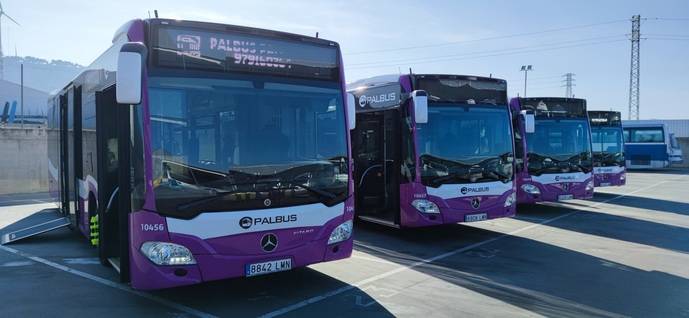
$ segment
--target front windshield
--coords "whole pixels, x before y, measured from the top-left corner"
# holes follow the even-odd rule
[[[348,172],[345,121],[341,91],[337,83],[313,81],[284,82],[265,76],[245,76],[232,80],[226,79],[159,77],[150,79],[149,95],[156,203],[160,213],[181,217],[191,217],[199,212],[240,210],[323,202],[324,196],[331,205],[345,199],[347,192]]]
[[[499,180],[505,182],[511,180],[513,171],[512,138],[507,107],[491,105],[464,105],[437,103],[432,103],[428,111],[428,123],[416,125],[417,129],[417,150],[420,157],[421,175],[424,184],[434,186],[444,183],[465,183],[491,181]]]
[[[538,175],[542,173],[590,172],[592,170],[591,145],[589,135],[589,125],[587,119],[550,119],[536,118],[535,133],[527,134],[528,169],[530,174]]]
[[[592,146],[594,159],[594,166],[605,166],[622,165],[624,164],[622,128],[616,127],[594,128],[591,129]]]

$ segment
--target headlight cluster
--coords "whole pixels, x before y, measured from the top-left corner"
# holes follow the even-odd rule
[[[535,185],[531,184],[523,184],[521,187],[521,189],[525,192],[529,194],[540,194],[540,190]]]
[[[346,240],[350,238],[352,233],[353,224],[352,219],[343,223],[338,226],[332,231],[328,240],[328,245],[338,243]]]
[[[166,242],[144,242],[141,247],[141,252],[150,260],[157,265],[192,265],[197,263],[191,252],[185,247],[177,244]]]
[[[434,203],[428,200],[424,199],[418,199],[413,201],[412,201],[411,205],[415,208],[420,212],[425,213],[433,213],[435,214],[440,213],[439,207]]]
[[[594,183],[593,181],[589,181],[586,186],[586,191],[593,191],[594,189]]]

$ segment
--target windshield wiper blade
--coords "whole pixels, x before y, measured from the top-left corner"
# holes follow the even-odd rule
[[[242,192],[240,191],[219,191],[221,192],[216,192],[216,194],[193,201],[181,204],[176,207],[176,210],[180,212],[185,212],[196,207],[204,205],[222,198],[230,194],[235,193]]]
[[[443,158],[427,154],[423,154],[425,155],[420,156],[420,159],[424,160],[424,159],[433,161],[444,165],[444,163],[449,163],[456,166],[465,167],[471,167],[475,165],[471,164],[470,164],[455,160]]]
[[[323,197],[329,199],[327,200],[332,200],[338,197],[335,193],[334,193],[316,188],[304,185],[305,184],[294,183],[294,186],[290,188],[301,188],[318,195],[323,198]]]
[[[449,181],[453,181],[456,180],[458,181],[465,180],[470,182],[470,178],[468,178],[466,174],[450,174],[448,175],[434,178],[430,180],[430,182],[432,187],[437,187]]]

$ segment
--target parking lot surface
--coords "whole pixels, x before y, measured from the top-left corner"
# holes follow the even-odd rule
[[[652,317],[689,316],[689,173],[685,170],[628,173],[628,184],[623,187],[597,189],[593,200],[519,207],[517,217],[434,228],[399,230],[363,223],[355,226],[355,250],[351,258],[272,275],[234,279],[154,292],[139,292],[119,283],[115,272],[99,264],[95,249],[87,245],[84,239],[68,229],[61,229],[0,247],[0,316],[13,317],[75,316],[118,317],[128,316],[221,317],[261,316],[266,317],[368,317],[401,316],[449,317],[468,316],[556,316],[561,317],[586,316],[609,317],[632,316]],[[52,207],[45,194],[0,196],[0,234],[15,222],[35,212]]]

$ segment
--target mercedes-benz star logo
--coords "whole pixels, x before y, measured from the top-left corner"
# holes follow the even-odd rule
[[[473,197],[471,201],[471,205],[474,209],[478,209],[480,206],[480,199],[476,197],[474,199]]]
[[[562,185],[562,189],[566,191],[568,191],[570,187],[569,183],[563,183]]]
[[[270,233],[265,235],[264,235],[261,240],[261,245],[262,249],[266,252],[271,252],[275,250],[277,248],[278,242],[276,235]]]
[[[266,198],[263,203],[265,203],[263,204],[267,207],[271,206],[272,202],[269,198]]]

